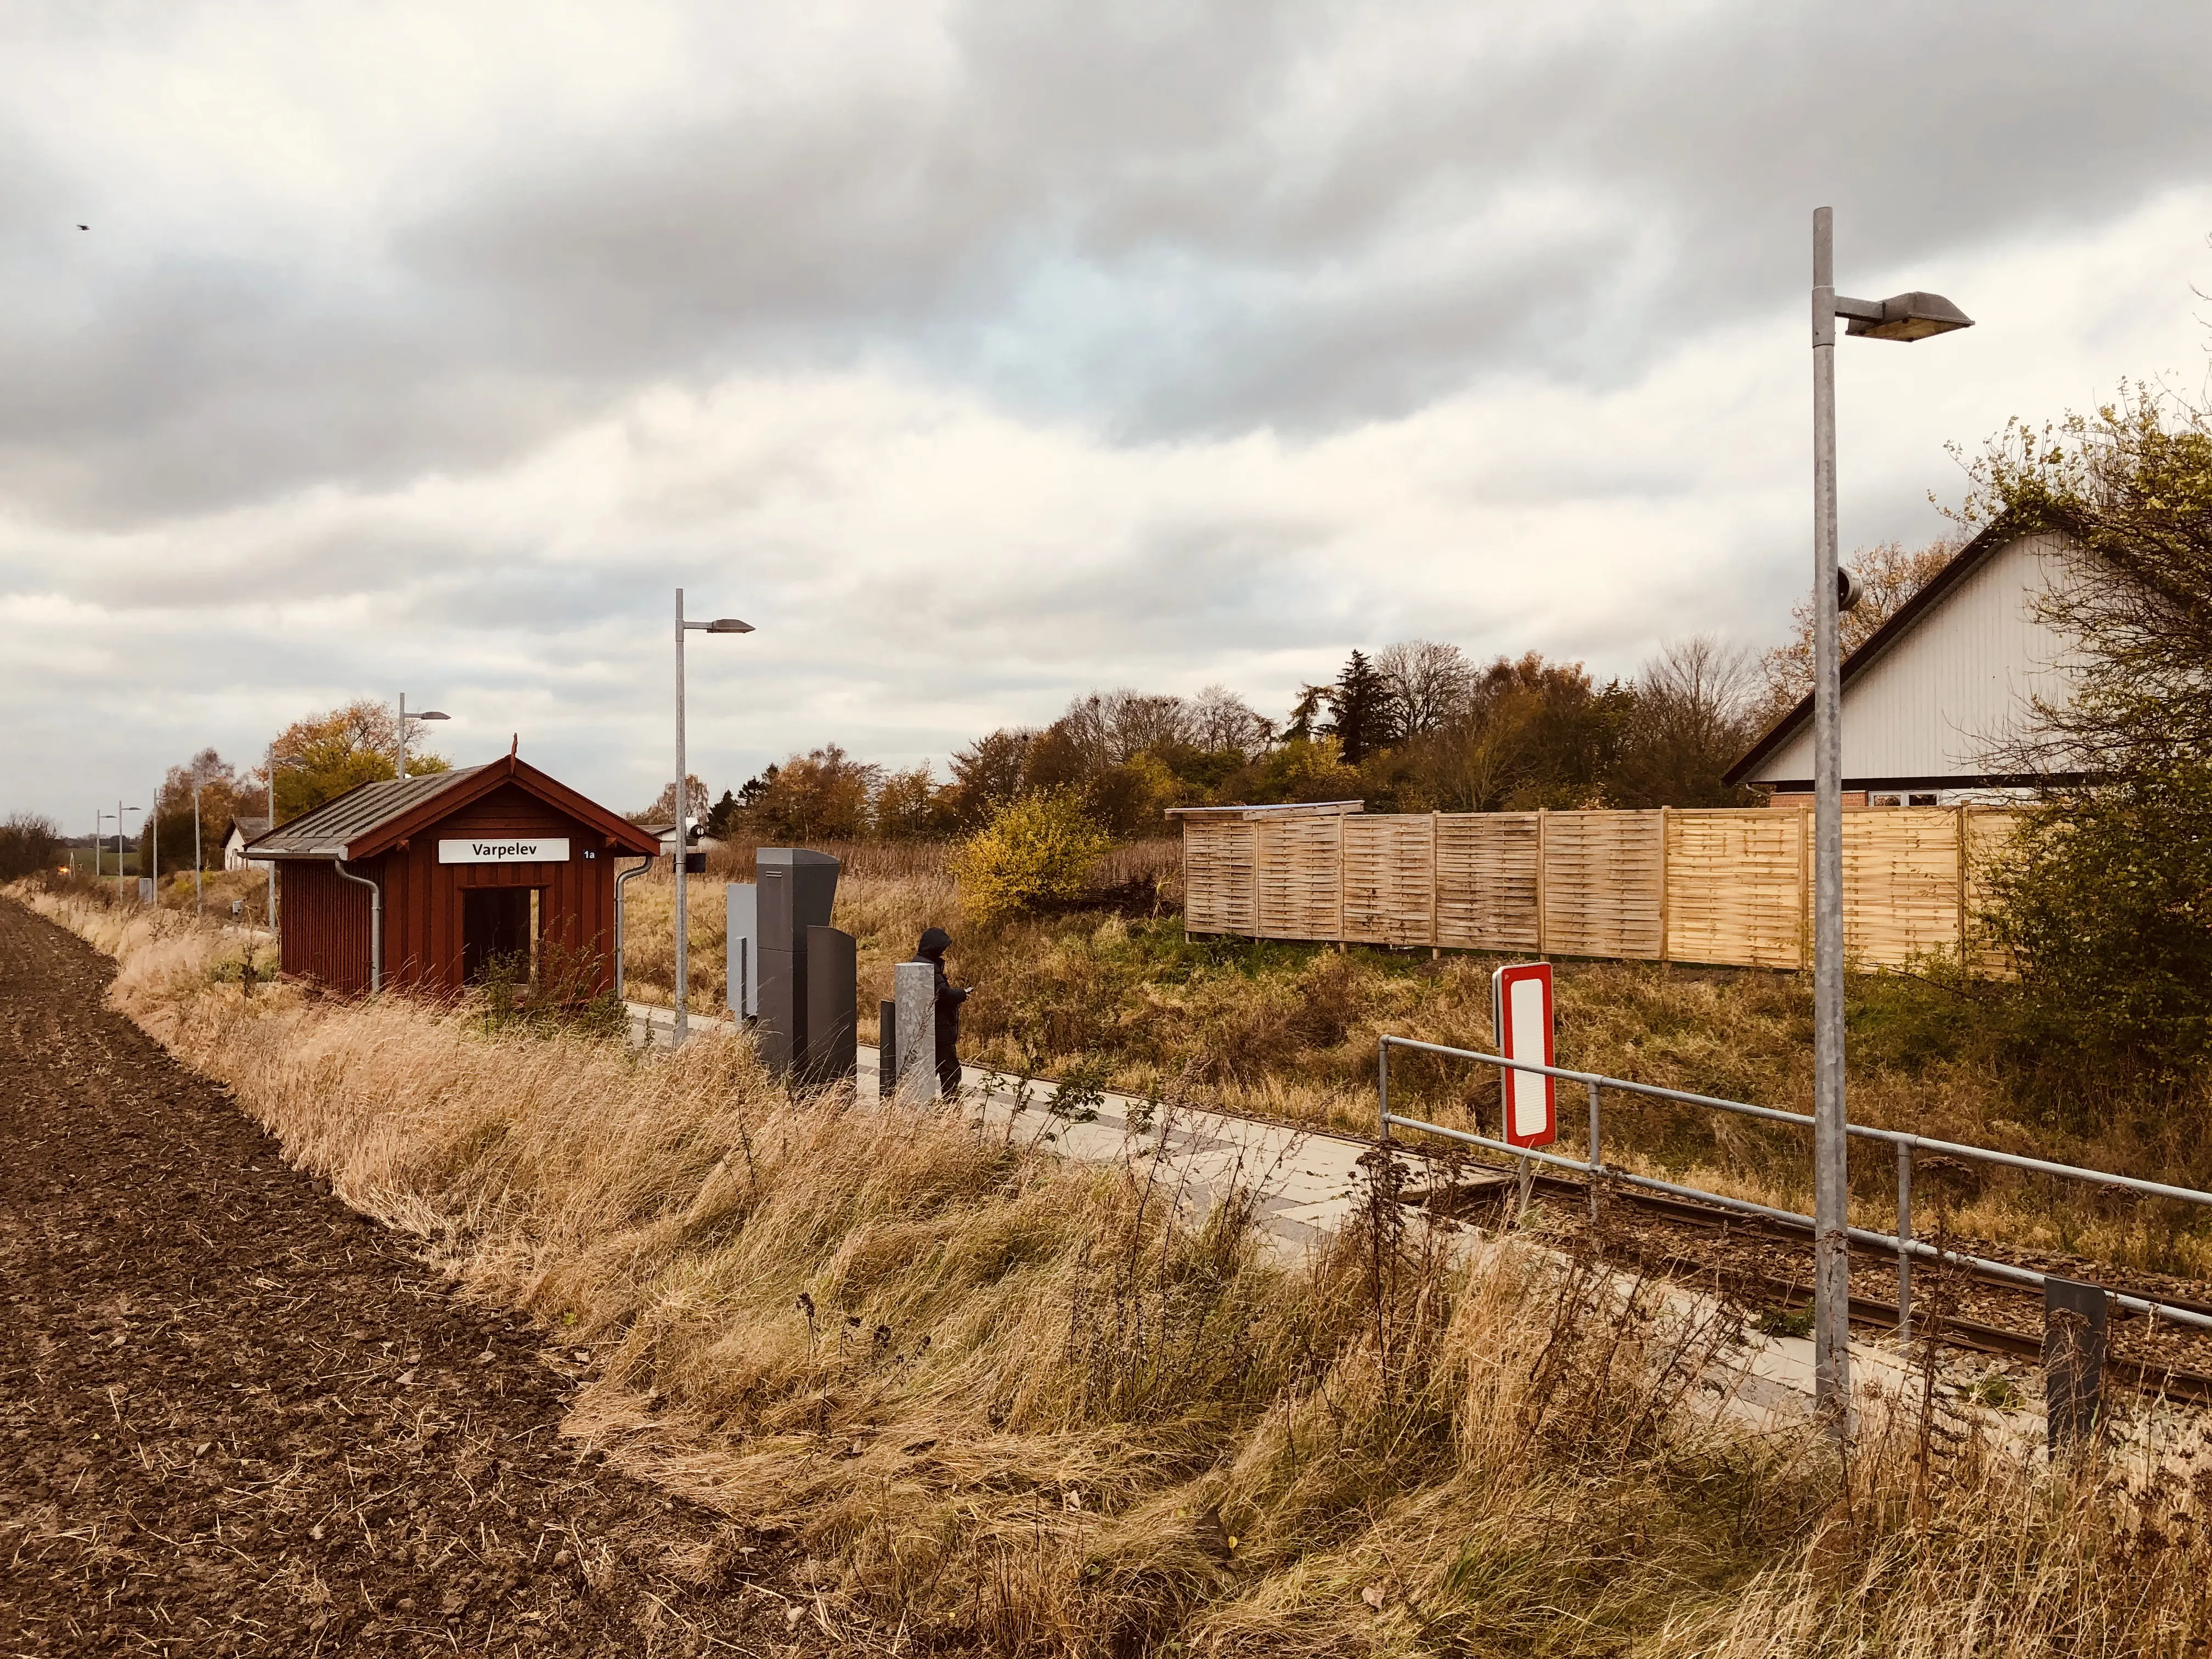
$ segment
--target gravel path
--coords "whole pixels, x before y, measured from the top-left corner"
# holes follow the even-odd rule
[[[621,1476],[558,1431],[563,1401],[589,1369],[588,1353],[550,1349],[526,1323],[460,1300],[391,1236],[282,1163],[278,1147],[215,1085],[182,1067],[102,1000],[112,963],[20,906],[0,901],[0,1655],[690,1654],[789,1651],[799,1606],[778,1590],[779,1551],[708,1511]]]

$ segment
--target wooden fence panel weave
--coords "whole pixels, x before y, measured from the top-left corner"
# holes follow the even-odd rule
[[[1676,811],[1668,814],[1668,957],[1687,962],[1796,969],[1803,961],[1808,822],[1805,813],[1755,810]]]
[[[1545,815],[1541,887],[1543,950],[1556,954],[1622,958],[1656,958],[1662,949],[1662,820],[1656,812],[1592,811]]]
[[[2009,952],[1992,940],[1984,915],[1990,902],[1990,878],[2012,836],[2016,822],[2015,815],[2005,809],[1969,808],[1961,812],[1963,890],[1960,899],[1966,940],[1964,952],[1968,970],[1990,977],[2010,978],[2016,969]]]
[[[1343,817],[1344,939],[1352,942],[1398,945],[1433,944],[1432,818],[1425,814]]]
[[[1341,894],[1341,816],[1264,818],[1255,823],[1260,874],[1258,936],[1289,939],[1334,939],[1340,927],[1339,908]]]
[[[1844,945],[1846,960],[1861,966],[1905,967],[1917,956],[1938,951],[1955,953],[1960,941],[1960,811],[1922,807],[1845,813],[1843,823]]]
[[[1207,815],[1184,818],[1186,927],[1194,933],[1458,948],[1790,969],[1805,966],[1810,931],[1811,814],[1803,811],[1749,809],[1370,816],[1277,811],[1255,819]],[[1987,902],[1987,872],[2011,835],[2015,815],[2002,808],[1851,808],[1844,814],[1846,956],[1863,967],[1902,966],[1919,954],[1960,951],[1972,970],[2002,975],[2011,969],[1977,920]]]
[[[1185,824],[1184,842],[1186,927],[1192,931],[1253,935],[1256,932],[1255,906],[1257,826],[1249,823],[1195,819]]]
[[[1437,823],[1437,945],[1494,951],[1534,951],[1538,946],[1538,817],[1537,813],[1444,814]]]

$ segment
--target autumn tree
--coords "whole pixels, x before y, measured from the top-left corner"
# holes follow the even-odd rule
[[[294,722],[275,738],[276,817],[281,824],[362,784],[396,778],[399,722],[394,708],[380,702],[364,699]],[[451,761],[434,752],[416,750],[410,745],[410,774],[430,774],[451,769]],[[266,769],[257,775],[265,787]]]
[[[1863,591],[1858,604],[1838,617],[1841,655],[1848,657],[1954,558],[1963,544],[1955,538],[1939,538],[1915,549],[1895,539],[1858,550],[1844,563],[1858,579]],[[1770,725],[1813,690],[1815,617],[1814,599],[1809,593],[1792,609],[1792,635],[1788,642],[1764,652],[1759,663],[1765,692],[1759,714]]]
[[[1376,654],[1374,666],[1390,697],[1395,736],[1400,738],[1422,736],[1445,726],[1464,708],[1474,686],[1475,674],[1463,652],[1456,646],[1425,640],[1389,644]]]
[[[1638,672],[1621,716],[1607,792],[1609,805],[1632,808],[1672,806],[1701,807],[1753,804],[1752,793],[1724,785],[1723,776],[1756,735],[1758,684],[1747,653],[1708,635],[1668,642]]]
[[[192,866],[194,841],[194,787],[198,786],[199,857],[203,868],[221,865],[222,843],[234,820],[240,817],[258,820],[265,817],[265,781],[258,783],[210,747],[202,750],[184,765],[169,767],[155,801],[153,825],[162,870],[184,870]]]
[[[769,844],[803,844],[811,841],[857,841],[867,832],[870,803],[883,773],[879,767],[854,760],[841,747],[831,744],[787,758],[748,815],[755,833]]]

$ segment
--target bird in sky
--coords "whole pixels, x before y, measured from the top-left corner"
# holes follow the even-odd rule
[[[88,230],[88,226],[84,224],[78,224],[76,228],[82,231]]]

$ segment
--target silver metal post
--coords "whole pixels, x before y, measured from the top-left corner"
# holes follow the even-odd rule
[[[680,1048],[688,1038],[688,921],[685,819],[687,779],[685,742],[685,698],[684,590],[678,586],[675,592],[676,708],[674,874],[675,879],[674,935],[674,1044]]]
[[[1389,1140],[1389,1116],[1388,1073],[1389,1044],[1387,1038],[1378,1040],[1378,1144]]]
[[[281,936],[277,930],[277,880],[276,860],[272,857],[267,860],[267,923],[281,957]],[[275,791],[276,758],[272,744],[269,746],[267,759],[268,800],[268,829],[272,834],[276,826],[275,813]]]
[[[398,696],[397,778],[404,781],[407,777],[407,743],[405,697],[403,690]]]
[[[1910,1334],[1911,1314],[1911,1192],[1913,1171],[1912,1147],[1910,1142],[1899,1141],[1896,1146],[1897,1182],[1897,1218],[1895,1236],[1899,1241],[1898,1262],[1898,1332],[1901,1337]]]
[[[162,792],[158,785],[153,795],[155,805],[149,811],[142,824],[142,842],[150,847],[152,862],[153,903],[159,906],[158,811]]]
[[[193,782],[194,860],[196,915],[204,917],[200,789],[200,781],[196,772]]]
[[[1598,1222],[1600,1204],[1599,1191],[1602,1170],[1601,1088],[1596,1082],[1588,1084],[1588,1159],[1590,1166],[1588,1193],[1590,1219],[1594,1225]]]
[[[1814,945],[1815,1403],[1838,1439],[1848,1437],[1850,1399],[1847,1119],[1844,1091],[1839,668],[1834,368],[1835,319],[1832,210],[1824,206],[1814,212],[1812,305],[1815,498],[1814,856]]]

